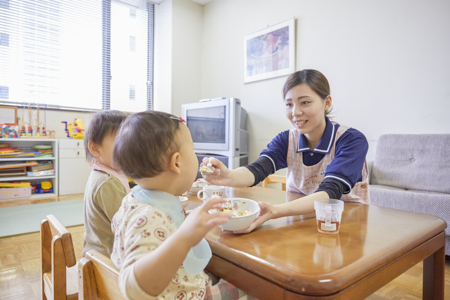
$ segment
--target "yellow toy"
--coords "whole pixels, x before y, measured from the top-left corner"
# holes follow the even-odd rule
[[[74,121],[73,134],[73,138],[76,139],[83,139],[84,137],[84,125],[82,120],[80,119],[75,119]]]
[[[60,122],[65,124],[65,131],[67,135],[68,138],[73,139],[83,139],[84,137],[84,128],[83,121],[80,119],[75,119],[74,122],[75,127],[74,125],[73,127],[71,123],[68,123],[65,121]]]

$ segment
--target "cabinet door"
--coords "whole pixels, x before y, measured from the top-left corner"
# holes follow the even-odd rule
[[[59,141],[59,195],[63,195],[84,193],[86,184],[91,170],[86,161],[84,146],[83,140],[63,139]]]
[[[60,139],[59,142],[59,148],[62,149],[70,148],[71,149],[83,149],[84,151],[84,141],[81,139]]]
[[[82,158],[69,158],[60,158],[59,165],[59,194],[62,195],[84,193],[87,181],[90,173],[92,169],[88,165],[84,157]]]

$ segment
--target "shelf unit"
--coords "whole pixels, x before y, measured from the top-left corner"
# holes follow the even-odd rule
[[[86,161],[84,142],[82,139],[61,139],[58,141],[59,149],[59,191],[59,195],[64,195],[84,193],[89,176],[92,170]]]
[[[58,169],[59,171],[58,162],[58,139],[47,139],[41,138],[37,139],[27,138],[0,138],[0,143],[9,143],[11,147],[19,148],[20,152],[29,152],[38,151],[33,148],[34,145],[52,145],[53,151],[53,157],[43,157],[39,158],[29,157],[5,158],[0,158],[0,162],[17,161],[26,161],[30,160],[43,161],[53,161],[55,173],[54,175],[46,176],[16,176],[0,177],[0,182],[7,181],[28,181],[32,183],[39,183],[45,180],[52,182],[53,189],[53,193],[33,194],[28,198],[18,198],[2,199],[1,201],[9,200],[7,201],[22,199],[44,198],[58,196]]]

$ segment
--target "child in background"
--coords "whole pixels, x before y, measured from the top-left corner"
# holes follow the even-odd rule
[[[220,224],[226,223],[232,215],[223,211],[209,215],[208,210],[221,207],[220,203],[227,202],[222,198],[213,198],[191,212],[186,219],[178,196],[189,189],[196,178],[198,163],[190,133],[180,118],[163,112],[145,111],[128,117],[119,131],[114,146],[115,161],[120,169],[138,184],[123,200],[121,207],[113,219],[112,229],[115,234],[114,244],[111,259],[114,265],[120,270],[119,285],[122,293],[129,299],[244,299],[255,298],[223,280],[212,286],[210,277],[203,271],[211,257],[211,251],[207,242],[203,238],[211,229]],[[199,256],[193,253],[204,253]]]
[[[114,238],[114,235],[111,230],[111,221],[114,215],[118,210],[124,197],[129,190],[128,183],[125,176],[113,168],[113,161],[112,156],[114,141],[121,124],[127,116],[125,113],[113,110],[105,110],[97,113],[94,116],[85,132],[84,139],[86,158],[93,170],[90,175],[87,182],[84,197],[84,220],[85,232],[83,242],[82,257],[89,250],[94,249],[108,257],[111,255]]]

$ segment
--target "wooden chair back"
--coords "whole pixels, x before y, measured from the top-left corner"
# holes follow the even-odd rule
[[[118,285],[119,271],[113,264],[109,258],[95,250],[89,250],[85,255],[78,263],[79,276],[78,280],[79,288],[79,298],[80,300],[115,299],[121,300],[122,299],[126,299],[121,293]]]
[[[262,182],[262,187],[267,188],[267,184],[274,183],[281,183],[282,185],[282,190],[285,191],[286,191],[286,176],[276,175],[268,175]]]
[[[40,232],[41,240],[41,275],[42,299],[52,299],[57,300],[78,299],[76,259],[71,234],[59,221],[54,215],[47,215],[45,219],[41,222]]]

